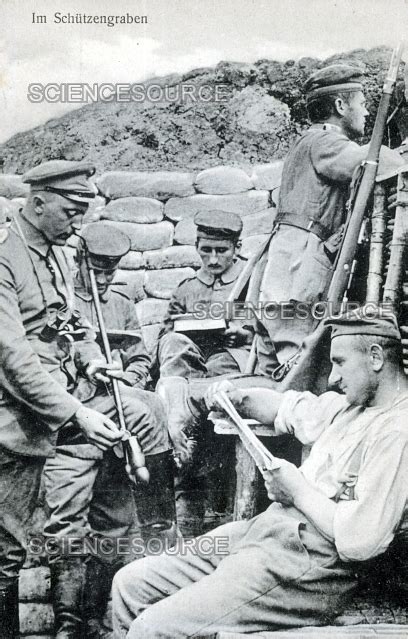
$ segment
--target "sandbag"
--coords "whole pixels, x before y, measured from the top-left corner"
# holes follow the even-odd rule
[[[144,286],[145,293],[150,297],[165,299],[170,299],[173,292],[177,287],[181,281],[194,276],[196,270],[186,267],[188,268],[181,268],[154,270],[146,271]]]
[[[194,183],[195,188],[199,193],[208,194],[216,194],[220,195],[238,193],[247,191],[253,188],[252,180],[243,170],[237,167],[222,166],[218,166],[201,171],[197,176]]]
[[[165,221],[154,224],[137,224],[126,222],[120,222],[106,221],[106,225],[111,225],[123,232],[127,234],[131,242],[131,250],[136,251],[142,251],[160,249],[172,246],[174,233],[174,227],[169,221]]]
[[[113,171],[102,175],[96,180],[96,184],[100,192],[106,197],[110,199],[114,199],[132,196],[152,197],[161,200],[165,200],[172,196],[183,197],[191,195],[195,192],[193,185],[194,176],[192,173],[163,171],[152,172],[144,171],[129,172],[123,171]]]
[[[152,251],[146,251],[143,255],[144,265],[147,270],[169,268],[193,267],[198,267],[201,265],[201,261],[194,246],[173,246],[162,250]]]
[[[177,222],[186,218],[193,218],[198,211],[213,210],[222,210],[236,213],[244,217],[253,213],[267,208],[269,204],[269,191],[255,190],[251,190],[244,193],[225,195],[217,195],[197,194],[190,197],[180,198],[171,198],[166,202],[164,212],[166,217],[171,220]]]
[[[111,200],[101,212],[101,219],[110,220],[120,222],[130,222],[147,224],[151,224],[159,222],[163,220],[163,212],[164,208],[163,203],[156,199],[144,197],[125,197],[114,200]]]

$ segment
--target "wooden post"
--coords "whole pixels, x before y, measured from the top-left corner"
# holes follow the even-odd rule
[[[234,506],[234,520],[246,520],[252,518],[256,513],[256,506],[260,477],[259,472],[252,458],[246,450],[240,439],[237,437],[236,446],[236,490]]]
[[[367,291],[366,298],[368,302],[379,303],[383,278],[383,263],[384,237],[386,226],[386,198],[384,185],[381,182],[375,185],[374,196],[373,210],[371,218],[372,224],[370,243],[369,264],[367,280]]]
[[[399,313],[399,303],[402,293],[402,282],[405,271],[404,258],[407,249],[408,239],[408,173],[402,172],[398,177],[398,181],[396,207],[396,211],[392,239],[390,247],[390,252],[389,265],[384,289],[383,302],[390,304],[397,316]]]

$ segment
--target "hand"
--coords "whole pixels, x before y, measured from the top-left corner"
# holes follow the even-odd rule
[[[294,504],[296,498],[304,488],[306,484],[304,477],[297,467],[289,462],[282,460],[282,464],[279,469],[271,471],[265,471],[263,475],[266,489],[270,500],[279,502],[286,505],[290,505]]]
[[[93,383],[102,382],[107,384],[112,376],[120,379],[124,372],[121,362],[115,361],[110,365],[102,358],[98,359],[92,360],[85,369],[85,376]]]
[[[84,434],[90,443],[94,444],[100,449],[104,451],[114,446],[123,439],[126,434],[118,429],[114,422],[102,414],[92,409],[82,406],[76,413],[74,418],[77,424]]]
[[[222,381],[211,384],[207,390],[204,397],[208,410],[213,410],[221,409],[216,400],[216,396],[218,392],[222,391],[226,393],[228,397],[235,406],[238,406],[242,403],[244,396],[243,392],[236,388],[234,384],[228,380],[222,380]]]
[[[248,344],[252,341],[252,335],[251,331],[231,322],[229,326],[224,332],[224,345],[227,347],[235,347],[242,346]]]
[[[188,462],[191,461],[194,450],[196,443],[194,440],[188,438],[186,434],[181,430],[173,433],[170,428],[170,436],[173,447],[173,451],[176,465],[179,469]]]

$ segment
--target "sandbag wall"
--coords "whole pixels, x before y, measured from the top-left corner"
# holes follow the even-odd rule
[[[148,350],[154,351],[159,327],[173,289],[185,278],[193,275],[200,263],[194,247],[195,237],[194,214],[202,210],[223,210],[238,213],[243,219],[243,238],[242,255],[249,256],[271,230],[275,214],[282,167],[282,161],[245,168],[221,166],[196,173],[182,172],[108,172],[95,178],[98,194],[85,217],[84,223],[89,224],[101,220],[126,232],[131,239],[131,251],[122,261],[117,276],[118,281],[126,282],[129,295],[133,298]],[[51,637],[52,627],[52,610],[49,597],[49,574],[44,557],[30,556],[21,579],[21,630],[24,637],[32,639]],[[0,174],[0,225],[24,204],[28,189],[22,182],[20,176]],[[30,534],[36,536],[41,533],[45,515],[40,505],[30,526]],[[66,250],[71,258],[75,255],[75,238],[72,238]]]

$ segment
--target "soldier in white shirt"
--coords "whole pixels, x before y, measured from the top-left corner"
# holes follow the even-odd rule
[[[178,638],[223,631],[249,633],[296,626],[325,625],[341,610],[346,598],[356,587],[356,563],[379,556],[387,550],[408,515],[408,383],[401,366],[400,334],[394,316],[376,311],[371,306],[330,321],[332,331],[330,384],[338,387],[341,393],[329,392],[318,397],[308,392],[279,393],[268,389],[240,389],[228,381],[215,383],[206,396],[209,406],[216,405],[215,392],[224,389],[241,414],[275,426],[276,433],[293,433],[305,444],[314,444],[310,456],[300,469],[282,459],[281,469],[265,473],[266,486],[272,503],[265,512],[250,520],[231,523],[217,528],[206,539],[213,552],[197,552],[197,548],[185,550],[178,555],[149,558],[129,565],[117,574],[113,590],[115,637],[154,639]],[[219,539],[225,540],[223,555],[215,551]]]

